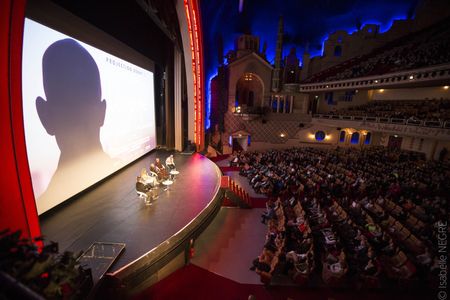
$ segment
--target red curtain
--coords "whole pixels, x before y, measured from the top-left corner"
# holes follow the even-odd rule
[[[25,237],[35,237],[40,235],[40,229],[30,175],[26,150],[23,122],[21,84],[23,31],[26,0],[0,0],[0,7],[0,163],[2,175],[0,177],[0,230],[7,228],[14,230],[20,229]]]

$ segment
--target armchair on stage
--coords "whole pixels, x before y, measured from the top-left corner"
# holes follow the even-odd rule
[[[152,201],[158,198],[160,183],[164,186],[164,191],[167,191],[170,185],[172,185],[176,177],[180,173],[176,169],[174,160],[172,155],[166,158],[165,167],[157,157],[154,163],[150,164],[149,171],[148,173],[146,168],[142,169],[140,174],[137,178],[136,185],[136,192],[139,197],[143,199],[146,205],[151,205]]]

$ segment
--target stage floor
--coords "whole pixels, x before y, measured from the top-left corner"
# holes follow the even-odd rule
[[[161,186],[159,198],[155,200],[151,206],[146,206],[143,200],[138,197],[135,190],[136,179],[142,168],[147,167],[159,156],[163,162],[170,152],[159,150],[147,155],[130,165],[89,191],[40,218],[42,232],[46,239],[58,242],[61,252],[67,250],[75,252],[86,250],[93,242],[103,242],[126,243],[126,249],[109,271],[113,272],[125,266],[148,252],[181,230],[194,219],[210,204],[220,187],[220,172],[216,165],[208,159],[198,154],[188,155],[174,154],[175,163],[180,173],[168,191],[163,191]]]

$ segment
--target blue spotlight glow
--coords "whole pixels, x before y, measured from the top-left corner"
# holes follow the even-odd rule
[[[205,119],[205,128],[206,130],[210,128],[211,126],[211,119],[210,121],[211,113],[211,80],[218,75],[217,71],[208,77],[210,78],[207,80],[206,91],[207,95],[207,99],[205,105],[206,106],[205,109],[206,114]]]

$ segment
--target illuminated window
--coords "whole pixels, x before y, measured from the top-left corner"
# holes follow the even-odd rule
[[[360,136],[358,132],[354,132],[351,137],[351,144],[358,144],[359,142],[359,138]]]
[[[371,142],[371,132],[368,132],[365,137],[365,139],[364,143],[367,145],[369,145]]]
[[[345,91],[345,93],[343,99],[343,100],[347,102],[351,102],[353,100],[353,96],[356,94],[355,90],[351,90],[349,91]]]
[[[324,131],[317,131],[315,134],[315,139],[318,141],[323,141],[325,139],[326,135]]]
[[[272,112],[277,112],[278,105],[277,101],[278,100],[274,98],[273,100],[272,98]]]
[[[290,112],[290,101],[287,99],[286,98],[285,105],[285,112],[288,113]]]
[[[326,101],[328,105],[334,105],[338,104],[334,102],[333,97],[333,92],[329,92],[325,93],[325,101]]]

